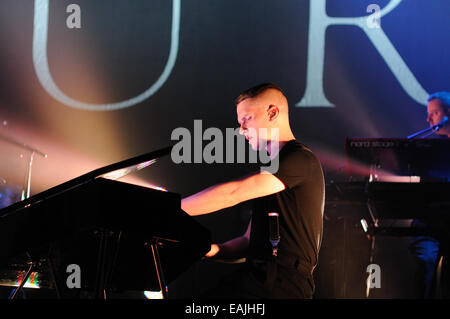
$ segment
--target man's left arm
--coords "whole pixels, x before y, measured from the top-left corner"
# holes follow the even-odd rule
[[[206,214],[236,205],[242,202],[252,199],[269,195],[282,191],[287,187],[276,177],[268,172],[262,171],[250,175],[237,180],[224,183],[213,186],[191,196],[182,199],[181,208],[191,216]]]

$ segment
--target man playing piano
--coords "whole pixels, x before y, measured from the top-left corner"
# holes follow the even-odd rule
[[[416,263],[416,282],[418,293],[418,298],[425,298],[425,299],[442,297],[449,298],[448,283],[446,276],[450,275],[445,273],[449,263],[448,259],[448,237],[444,236],[439,238],[428,236],[421,236],[413,238],[409,247]],[[450,92],[438,92],[428,96],[427,121],[431,127],[441,122],[450,117]],[[446,138],[450,137],[450,125],[448,121],[439,130],[434,132],[441,138]],[[441,256],[445,256],[443,262],[442,280],[438,283],[434,281],[436,278],[435,273]],[[413,220],[412,227],[432,228],[436,230],[436,225],[431,225],[429,221]],[[441,288],[436,296],[436,285]],[[442,221],[437,221],[438,225],[442,228]]]
[[[209,292],[204,296],[214,298],[312,298],[314,290],[313,271],[317,263],[322,236],[322,226],[324,199],[324,178],[320,163],[314,154],[305,146],[295,139],[289,124],[288,103],[281,89],[274,84],[266,83],[249,89],[242,93],[236,100],[237,119],[240,125],[240,134],[244,135],[254,151],[258,151],[265,147],[272,161],[277,160],[278,169],[275,173],[262,170],[236,180],[213,186],[182,200],[182,209],[192,216],[211,213],[243,202],[252,200],[253,207],[252,216],[246,232],[241,236],[220,244],[212,244],[206,258],[246,258],[246,263],[240,270],[222,281],[217,288]],[[269,239],[269,212],[279,213],[279,228],[280,240],[276,257]],[[274,138],[270,133],[262,134],[262,128],[268,133],[277,128],[278,136]],[[279,147],[273,147],[277,141]]]

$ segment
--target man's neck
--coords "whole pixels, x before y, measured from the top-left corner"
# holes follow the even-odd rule
[[[272,141],[268,141],[266,146],[266,150],[272,160],[278,153],[279,153],[286,143],[287,144],[289,141],[294,140],[295,140],[295,137],[293,135],[291,136],[278,141],[278,143],[272,143]]]

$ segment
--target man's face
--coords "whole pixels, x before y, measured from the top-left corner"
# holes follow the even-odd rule
[[[444,111],[444,106],[440,104],[443,103],[438,99],[434,99],[429,102],[427,110],[428,114],[427,119],[428,124],[429,123],[430,127],[439,123],[446,115]]]
[[[237,119],[240,126],[240,134],[245,136],[245,137],[251,146],[253,150],[260,150],[264,145],[264,143],[267,139],[267,134],[266,134],[268,127],[267,115],[263,106],[259,104],[257,100],[253,98],[249,98],[244,100],[237,105]]]

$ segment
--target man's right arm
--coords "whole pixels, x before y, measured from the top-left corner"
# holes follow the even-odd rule
[[[285,190],[285,185],[277,177],[265,171],[261,172],[259,171],[239,179],[212,186],[204,190],[190,196],[182,199],[181,204],[182,210],[192,216],[207,214],[233,206],[248,200],[273,194]]]

